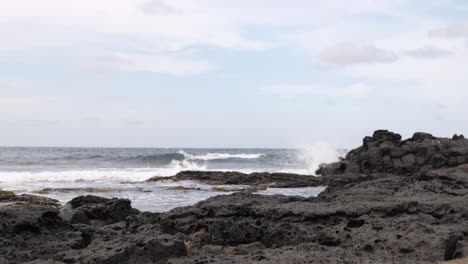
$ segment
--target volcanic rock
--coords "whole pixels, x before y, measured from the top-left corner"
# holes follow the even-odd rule
[[[400,135],[386,130],[379,130],[374,132],[373,137],[364,137],[362,146],[349,152],[344,159],[335,163],[327,164],[323,164],[316,173],[319,175],[327,175],[347,173],[363,173],[367,174],[383,172],[397,174],[401,174],[412,173],[434,169],[450,167],[455,167],[465,163],[468,159],[468,140],[461,136],[455,135],[452,139],[446,138],[438,138],[427,133],[417,132],[410,139],[402,140]]]
[[[284,173],[254,173],[248,174],[232,171],[228,172],[218,171],[183,171],[171,177],[153,177],[147,180],[148,182],[167,181],[178,181],[193,180],[212,185],[240,185],[263,186],[267,186],[270,188],[295,188],[302,187],[319,186],[323,184],[322,180],[315,177],[311,177],[307,175],[303,175]]]

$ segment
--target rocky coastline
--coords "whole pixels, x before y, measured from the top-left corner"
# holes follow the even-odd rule
[[[130,200],[85,196],[77,197],[62,206],[52,199],[33,195],[20,195],[0,190],[0,263],[58,264],[69,263],[262,263],[466,263],[468,254],[468,140],[458,134],[451,138],[438,138],[426,133],[415,133],[412,138],[404,140],[398,134],[380,129],[364,139],[362,146],[351,151],[338,162],[321,166],[317,172],[318,177],[279,173],[200,172],[190,171],[180,173],[170,178],[152,178],[148,181],[169,180],[173,181],[194,180],[213,185],[247,185],[252,187],[232,194],[216,196],[192,206],[178,208],[162,213],[141,212],[133,208]],[[251,189],[328,186],[318,197],[308,197],[273,195],[269,196],[254,194]]]

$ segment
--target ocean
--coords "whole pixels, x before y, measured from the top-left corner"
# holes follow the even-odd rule
[[[152,183],[144,181],[154,176],[171,176],[183,170],[209,170],[250,172],[285,172],[310,175],[314,178],[314,173],[320,163],[336,161],[345,150],[337,150],[326,144],[316,144],[303,149],[213,149],[171,148],[58,148],[0,147],[0,189],[13,191],[19,193],[41,194],[59,200],[62,204],[77,196],[90,194],[108,197],[126,198],[131,200],[134,207],[141,210],[157,212],[166,211],[176,207],[190,205],[215,195],[226,194],[226,192],[213,191],[212,186],[195,182],[173,182],[167,181]],[[297,188],[293,189],[268,189],[260,193],[311,196],[316,195],[324,188]],[[229,189],[243,186],[224,186]],[[180,186],[187,187],[180,191]]]

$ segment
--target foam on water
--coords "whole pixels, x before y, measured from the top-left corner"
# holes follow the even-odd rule
[[[221,153],[210,153],[198,155],[189,154],[183,150],[179,150],[178,153],[183,155],[186,159],[191,160],[204,160],[206,161],[211,160],[215,160],[236,159],[257,159],[266,156],[265,154],[257,153],[250,154],[244,153],[237,154]]]
[[[36,193],[46,188],[50,188],[46,195],[64,203],[77,196],[91,194],[107,197],[129,198],[135,207],[141,210],[158,211],[165,211],[176,207],[190,205],[215,195],[227,194],[212,189],[213,186],[192,182],[174,182],[166,181],[149,183],[144,181],[155,176],[173,176],[179,172],[188,170],[203,171],[213,170],[220,171],[237,171],[245,173],[260,172],[279,172],[312,175],[321,163],[336,161],[341,153],[326,143],[317,143],[301,149],[292,150],[284,149],[170,149],[84,149],[62,148],[0,148],[0,189],[10,190],[20,193]],[[321,192],[322,188],[296,188],[292,189],[269,189],[260,193],[266,195],[276,194],[314,196]],[[171,190],[177,186],[184,186],[193,189],[185,190]],[[95,194],[92,189],[100,189]]]
[[[144,181],[154,176],[171,176],[185,170],[196,170],[201,171],[206,170],[206,166],[201,165],[185,160],[181,161],[172,161],[170,166],[159,168],[128,168],[122,169],[118,168],[110,169],[80,170],[50,171],[41,171],[37,172],[33,171],[6,171],[0,172],[0,184],[10,183],[11,184],[25,182],[80,182],[84,181],[89,182],[107,182],[111,183],[128,182],[139,182]]]

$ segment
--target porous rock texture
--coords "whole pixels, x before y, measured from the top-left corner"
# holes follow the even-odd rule
[[[339,162],[322,165],[316,174],[325,175],[348,173],[367,173],[386,172],[397,174],[413,173],[446,167],[454,167],[463,164],[468,163],[468,139],[465,139],[463,135],[454,135],[451,139],[447,138],[437,138],[428,133],[416,132],[411,139],[402,140],[401,135],[385,130],[376,130],[372,137],[364,137],[362,146],[347,153],[346,157]]]
[[[335,174],[318,177],[322,183],[327,183],[328,188],[317,197],[284,196],[280,195],[266,196],[243,192],[212,197],[195,205],[176,209],[163,213],[139,212],[131,208],[129,200],[99,198],[95,196],[77,197],[62,208],[49,205],[16,203],[13,196],[5,203],[0,203],[0,263],[209,263],[442,263],[446,261],[463,261],[468,255],[468,164],[444,162],[435,167],[431,160],[418,164],[419,171],[410,166],[403,170],[398,166],[386,168],[378,162],[371,165],[361,164],[369,160],[365,153],[374,148],[381,149],[384,142],[393,142],[392,150],[407,153],[407,142],[429,146],[434,152],[425,156],[430,160],[437,154],[449,159],[453,156],[461,156],[466,142],[463,138],[451,139],[436,139],[426,134],[419,134],[407,141],[401,141],[398,135],[387,131],[377,131],[372,138],[365,139],[364,146],[370,142],[373,147],[361,147],[350,152],[342,162],[347,162],[346,168]],[[431,165],[431,169],[421,169],[427,165]]]

